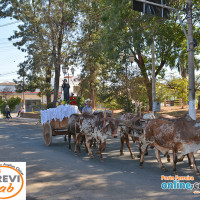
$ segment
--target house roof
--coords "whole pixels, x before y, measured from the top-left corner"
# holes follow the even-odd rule
[[[12,82],[2,82],[1,81],[0,86],[13,86],[18,85],[16,83]]]

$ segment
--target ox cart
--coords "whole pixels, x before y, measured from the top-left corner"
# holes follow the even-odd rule
[[[61,105],[55,108],[51,108],[43,111],[39,111],[41,112],[41,122],[43,126],[43,137],[45,145],[49,146],[51,144],[52,140],[52,136],[63,135],[65,135],[65,137],[68,133],[68,128],[67,130],[68,124],[68,119],[70,115],[75,113],[79,114],[79,111],[77,106],[71,105]]]

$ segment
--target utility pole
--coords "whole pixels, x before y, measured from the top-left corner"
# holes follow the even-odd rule
[[[23,68],[23,98],[22,105],[23,103],[22,107],[24,108],[24,113],[25,111],[25,77],[24,66]]]
[[[185,36],[187,40],[188,61],[189,77],[189,114],[192,119],[196,120],[195,100],[195,84],[194,65],[194,46],[193,33],[192,14],[192,0],[187,0],[187,15],[188,31],[188,35],[187,33],[181,19],[179,14],[177,10],[174,8],[164,5],[163,1],[161,0],[161,4],[156,3],[151,0],[133,0],[133,10],[135,10],[141,12],[147,13],[147,11],[145,5],[149,5],[156,6],[159,11],[159,8],[162,8],[162,15],[160,16],[165,17],[163,12],[168,11],[164,9],[166,9],[175,11],[179,20],[181,26],[184,32]],[[152,103],[153,101],[153,93],[152,95]],[[153,11],[152,13],[148,13],[150,14],[154,14]],[[152,80],[153,78],[153,73],[152,75]],[[152,94],[153,92],[153,87],[152,89]],[[167,14],[166,17],[167,19]],[[152,58],[153,60],[153,55]]]
[[[188,60],[189,78],[189,114],[192,119],[196,120],[195,99],[195,83],[194,66],[194,49],[193,32],[192,15],[192,2],[191,0],[187,0],[187,13],[188,31]]]

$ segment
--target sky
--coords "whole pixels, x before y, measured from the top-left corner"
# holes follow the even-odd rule
[[[13,35],[15,30],[17,30],[17,26],[20,24],[16,20],[8,18],[4,19],[0,19],[0,82],[12,82],[13,79],[17,79],[18,75],[17,74],[18,67],[17,67],[19,63],[24,61],[25,59],[26,54],[22,52],[12,45],[12,41],[9,41],[8,38]]]

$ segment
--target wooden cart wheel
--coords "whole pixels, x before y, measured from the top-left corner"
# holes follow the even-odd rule
[[[52,138],[52,129],[49,123],[48,122],[44,124],[43,129],[43,136],[45,144],[48,146],[51,144]]]

